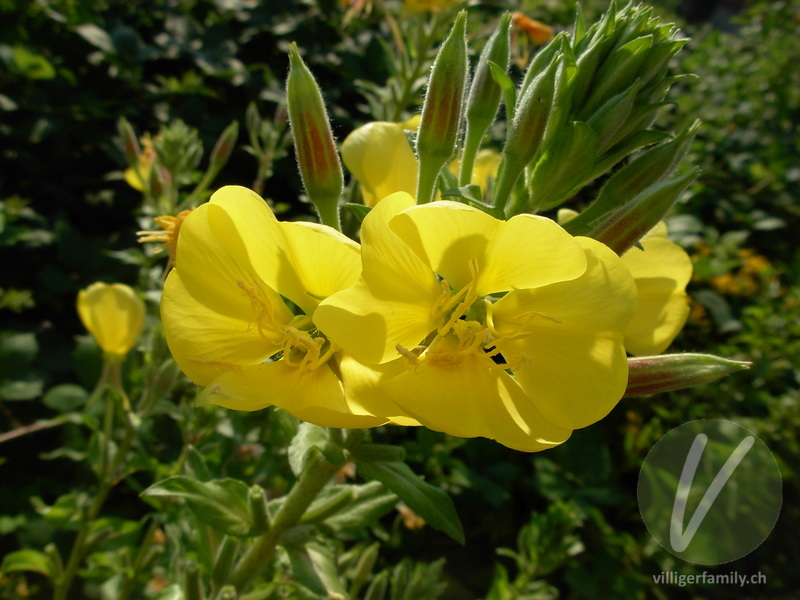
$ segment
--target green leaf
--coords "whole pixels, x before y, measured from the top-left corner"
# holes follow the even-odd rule
[[[289,446],[288,453],[288,460],[293,473],[297,476],[301,474],[305,467],[311,448],[315,447],[321,450],[325,447],[328,442],[328,433],[326,429],[319,426],[304,422],[300,424],[297,434],[292,440]]]
[[[76,32],[88,42],[105,53],[114,53],[114,48],[113,41],[108,33],[94,24],[86,23],[75,27]]]
[[[512,121],[514,117],[514,109],[516,105],[516,91],[514,83],[507,74],[505,70],[494,62],[488,61],[492,77],[502,90],[506,107],[507,117],[508,122]]]
[[[41,395],[44,383],[40,380],[32,380],[30,381],[11,381],[0,384],[0,398],[9,401],[22,401],[34,399]]]
[[[56,75],[56,70],[47,58],[22,46],[17,46],[13,48],[12,58],[15,69],[27,79],[46,80],[53,79]]]
[[[362,204],[354,203],[347,203],[345,204],[354,214],[359,222],[364,222],[363,221],[366,216],[373,208]]]
[[[293,579],[308,589],[322,597],[329,598],[335,594],[346,598],[347,592],[339,576],[335,549],[318,541],[313,541],[300,547],[289,546],[285,548],[291,568]]]
[[[395,462],[383,463],[358,463],[358,469],[360,474],[366,478],[379,481],[391,490],[413,510],[433,527],[445,533],[463,545],[465,540],[463,528],[451,499],[444,491],[421,480],[405,463]]]
[[[38,343],[33,333],[19,333],[8,331],[0,332],[0,377],[9,378],[19,375],[20,371],[26,369],[36,356],[38,352]]]
[[[55,570],[55,565],[52,559],[42,552],[29,549],[25,549],[12,552],[4,557],[0,572],[5,573],[17,571],[27,571],[40,573],[48,577],[53,577]]]
[[[255,535],[255,528],[249,516],[247,503],[248,487],[244,482],[233,479],[225,479],[203,482],[184,476],[172,476],[153,485],[142,492],[142,496],[169,496],[183,498],[196,517],[203,522],[226,534],[242,537]]]
[[[304,517],[303,522],[318,523],[336,533],[347,530],[358,530],[372,525],[384,515],[391,511],[398,502],[397,496],[391,492],[381,483],[377,481],[373,481],[362,485],[329,486],[311,506]],[[329,512],[321,512],[327,505],[331,505],[340,488],[347,488],[349,499],[347,505],[337,505],[338,510]]]
[[[63,384],[51,388],[45,395],[43,399],[44,404],[50,408],[62,413],[71,412],[84,405],[88,397],[86,390],[78,385],[70,384]]]

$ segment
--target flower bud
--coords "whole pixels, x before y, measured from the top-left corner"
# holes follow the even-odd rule
[[[752,363],[727,359],[712,355],[688,353],[628,358],[629,374],[628,384],[624,397],[644,396],[681,389],[692,386],[712,382],[725,376],[749,368]]]
[[[514,185],[524,169],[536,155],[545,132],[553,103],[557,69],[563,58],[561,54],[557,54],[544,72],[535,79],[520,97],[517,103],[514,119],[509,125],[503,156],[493,194],[493,204],[497,207],[503,209],[507,203]]]
[[[132,127],[128,120],[124,117],[120,117],[117,123],[118,132],[121,138],[123,145],[123,151],[127,164],[132,166],[138,163],[141,152],[138,140]]]
[[[494,80],[489,63],[494,63],[506,72],[510,58],[509,41],[511,13],[505,13],[498,28],[488,42],[481,53],[468,96],[466,112],[466,131],[459,178],[460,185],[470,184],[474,160],[484,135],[494,121],[500,102],[502,89]]]
[[[673,171],[687,151],[700,123],[695,122],[669,141],[649,149],[612,175],[603,187],[595,200],[575,219],[569,223],[569,231],[574,235],[584,235],[608,220],[609,213],[616,213],[620,207],[632,208],[632,202],[646,192],[650,188],[665,180]],[[663,218],[663,213],[652,223],[654,224]]]
[[[592,127],[597,134],[598,138],[597,153],[602,154],[608,149],[612,147],[617,140],[617,134],[628,120],[635,103],[638,92],[641,87],[641,83],[637,82],[624,91],[614,96],[607,101],[588,119],[587,124]]]
[[[212,573],[212,583],[215,588],[220,588],[228,581],[236,556],[238,548],[238,543],[232,536],[225,535],[219,545],[215,558]]]
[[[683,192],[699,173],[699,169],[694,168],[682,175],[659,183],[647,189],[633,200],[610,213],[594,228],[587,235],[603,243],[620,255],[626,252],[660,221],[661,221]],[[565,229],[570,230],[569,223]]]
[[[262,533],[267,531],[270,526],[270,518],[267,506],[267,500],[263,488],[258,485],[252,485],[248,492],[248,513],[257,531]]]
[[[123,284],[107,284],[98,282],[79,292],[77,302],[77,310],[82,323],[95,339],[109,361],[116,363],[121,363],[130,349],[135,345],[144,325],[145,305],[135,294],[132,288]]]
[[[203,600],[205,599],[199,566],[194,560],[186,558],[183,562],[183,570],[184,580],[183,591],[185,600]]]
[[[290,61],[290,69],[286,84],[287,104],[289,119],[301,175],[307,194],[316,207],[323,223],[339,228],[338,205],[343,186],[343,176],[341,166],[320,90],[313,76],[300,57],[296,44],[292,44],[289,49]]]
[[[217,173],[222,169],[229,159],[235,146],[238,136],[238,122],[233,121],[219,137],[214,147],[210,156],[210,167],[213,172]]]
[[[455,153],[461,122],[463,100],[467,77],[467,52],[465,32],[466,24],[466,11],[461,11],[448,37],[443,44],[434,62],[423,106],[420,125],[416,143],[417,156],[420,166],[417,190],[417,203],[426,203],[431,201],[437,177],[442,167]]]

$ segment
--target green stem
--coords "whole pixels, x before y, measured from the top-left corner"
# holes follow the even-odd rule
[[[275,516],[268,531],[256,540],[236,566],[231,581],[240,594],[257,578],[272,555],[283,533],[298,523],[303,514],[319,493],[336,473],[339,467],[326,461],[319,451],[312,451],[305,468]]]
[[[333,228],[340,232],[341,232],[341,224],[339,212],[339,197],[324,200],[315,204],[322,224]]]
[[[478,151],[483,137],[483,133],[468,124],[465,136],[459,174],[459,186],[466,186],[470,184],[472,180],[472,174]]]
[[[417,184],[416,199],[416,204],[425,204],[434,200],[435,188],[438,177],[443,165],[438,163],[432,164],[430,160],[426,160],[420,159]]]

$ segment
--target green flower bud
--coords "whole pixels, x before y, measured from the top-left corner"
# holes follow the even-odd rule
[[[380,546],[380,542],[375,542],[364,550],[359,559],[352,577],[351,590],[360,590],[363,585],[371,578],[371,574],[378,557]]]
[[[659,183],[647,189],[634,199],[606,216],[604,220],[588,233],[588,236],[603,243],[620,255],[627,251],[634,245],[664,217],[687,187],[699,175],[699,169],[695,168],[682,175]]]
[[[289,51],[290,59],[290,69],[286,85],[287,105],[291,130],[293,136],[300,172],[307,194],[317,209],[323,223],[340,229],[338,209],[338,205],[343,187],[343,172],[320,90],[313,76],[299,55],[296,44],[292,44]]]
[[[420,165],[417,189],[417,203],[422,204],[432,201],[436,180],[441,169],[455,153],[461,121],[464,94],[467,78],[467,50],[465,33],[466,23],[466,11],[461,11],[448,37],[443,44],[434,62],[423,106],[418,136],[416,142],[417,157]]]
[[[556,80],[556,73],[563,57],[558,53],[547,68],[531,83],[518,100],[513,121],[509,124],[506,142],[494,189],[493,205],[504,210],[514,185],[524,169],[536,155],[545,132],[553,103]]]
[[[373,578],[364,596],[364,600],[386,600],[389,584],[389,576],[387,572],[383,571]]]
[[[627,206],[649,188],[664,180],[672,173],[688,149],[692,139],[700,124],[696,121],[671,140],[646,151],[612,175],[601,190],[597,198],[577,217],[570,222],[568,229],[573,235],[584,235],[596,227],[602,222],[606,222],[609,214],[616,211],[621,206]]]
[[[249,515],[257,531],[262,532],[266,532],[270,526],[270,518],[267,506],[267,501],[266,496],[262,487],[258,485],[254,485],[249,489],[248,496],[248,509]]]
[[[510,58],[509,43],[511,14],[507,12],[503,15],[500,25],[481,52],[468,97],[466,112],[466,130],[458,183],[463,186],[470,184],[472,171],[480,143],[487,130],[494,121],[500,102],[502,89],[494,80],[489,63],[494,63],[506,71]]]
[[[235,146],[238,136],[238,131],[239,127],[238,122],[234,121],[225,129],[218,139],[214,147],[210,156],[210,167],[213,172],[218,173],[228,161]]]
[[[682,389],[688,387],[711,382],[738,371],[747,370],[752,364],[748,362],[731,360],[712,355],[688,353],[628,358],[629,374],[628,385],[624,397],[644,396]]]
[[[614,96],[604,103],[587,121],[588,125],[592,127],[598,136],[598,145],[597,150],[600,155],[614,145],[619,131],[627,122],[634,106],[638,91],[641,87],[641,82],[636,82],[626,90]]]
[[[131,166],[138,164],[141,151],[139,143],[135,133],[129,121],[124,117],[120,117],[117,123],[117,128],[123,144],[123,152],[127,163]]]
[[[184,585],[183,590],[185,600],[204,600],[205,596],[203,589],[200,571],[196,561],[186,558],[183,562]]]

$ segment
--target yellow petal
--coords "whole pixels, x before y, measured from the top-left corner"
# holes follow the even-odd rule
[[[179,267],[171,272],[165,283],[161,308],[162,320],[170,350],[181,368],[191,380],[201,385],[207,384],[223,370],[231,366],[261,362],[280,349],[284,328],[293,317],[279,296],[262,282],[249,260],[250,253],[226,211],[217,204],[205,204],[193,211],[184,221],[178,241]]]
[[[314,370],[304,369],[288,366],[282,360],[244,367],[223,372],[208,384],[198,398],[198,405],[214,404],[235,410],[246,411],[260,410],[272,406],[276,406],[305,421],[327,427],[357,428],[378,426],[386,422],[385,418],[361,414],[353,414],[344,396],[342,384],[335,374],[326,365]]]
[[[625,343],[627,351],[635,355],[649,355],[662,353],[682,329],[688,316],[689,306],[685,289],[692,275],[692,264],[688,255],[682,248],[660,236],[646,237],[641,242],[642,249],[634,247],[623,255],[622,260],[630,270],[638,289],[639,301],[638,308],[625,333]]]
[[[591,239],[575,238],[587,254],[587,270],[580,278],[533,290],[522,290],[509,293],[494,305],[492,313],[495,327],[502,336],[522,335],[500,347],[507,360],[526,361],[525,365],[515,367],[514,373],[529,398],[549,421],[561,427],[575,429],[589,425],[605,416],[621,398],[627,384],[627,364],[623,341],[623,333],[634,312],[636,304],[636,289],[631,276],[620,258],[604,245]]]
[[[500,221],[479,210],[460,203],[443,201],[425,205],[415,206],[397,215],[391,222],[391,228],[437,273],[446,279],[455,290],[468,284],[472,278],[470,262],[476,261],[478,270],[477,294],[481,295],[518,289],[534,288],[560,281],[574,279],[584,272],[586,265],[584,254],[572,237],[550,219],[526,214],[518,215],[507,221]]]
[[[141,192],[144,191],[144,183],[142,179],[136,169],[132,168],[127,168],[124,172],[123,176],[128,185],[134,189]]]
[[[437,357],[421,361],[416,368],[400,374],[385,383],[385,389],[392,399],[417,420],[428,428],[459,437],[485,437],[517,450],[538,451],[561,443],[569,437],[571,431],[555,426],[547,421],[526,398],[515,381],[505,373],[492,368],[480,356],[463,354],[456,365],[451,357],[437,365]]]
[[[314,322],[327,336],[359,360],[366,363],[380,363],[398,357],[397,344],[410,349],[421,342],[436,326],[430,309],[442,292],[433,273],[387,226],[388,220],[401,210],[413,205],[413,199],[405,193],[388,196],[368,214],[362,226],[362,254],[363,274],[355,285],[329,297],[319,305],[313,316]]]
[[[418,166],[416,158],[404,131],[404,123],[373,122],[354,130],[344,141],[341,148],[342,159],[348,169],[361,185],[365,204],[372,207],[385,197],[396,192],[415,193]]]
[[[86,328],[93,336],[103,351],[121,360],[135,344],[143,328],[145,313],[144,303],[136,296],[132,288],[123,284],[108,284],[97,282],[78,293],[77,309],[82,322]]]
[[[394,402],[388,396],[382,386],[383,382],[405,371],[406,367],[406,360],[402,358],[380,365],[366,365],[357,361],[351,356],[347,354],[341,354],[338,364],[345,392],[345,396],[352,411],[358,414],[369,414],[385,416],[392,423],[404,426],[420,426],[419,422],[409,416]]]

